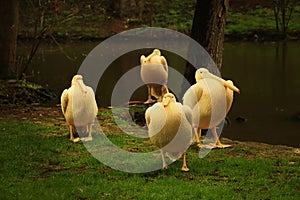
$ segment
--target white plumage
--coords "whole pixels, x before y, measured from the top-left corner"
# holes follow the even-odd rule
[[[167,168],[168,166],[165,160],[166,153],[176,159],[182,155],[183,155],[183,162],[182,171],[189,171],[186,164],[186,156],[185,152],[190,145],[194,136],[193,137],[192,117],[192,113],[190,108],[181,104],[177,102],[174,95],[170,93],[168,93],[163,96],[162,102],[155,103],[152,107],[149,107],[146,111],[145,115],[146,121],[148,127],[148,131],[150,139],[153,144],[161,149],[161,152],[163,164],[163,168]]]
[[[153,103],[152,96],[156,97],[158,102],[160,102],[162,98],[162,96],[168,92],[167,84],[168,76],[168,65],[166,60],[164,56],[161,56],[161,54],[160,50],[154,48],[153,53],[152,53],[146,57],[143,54],[140,58],[141,68],[141,73],[140,71],[141,78],[146,85],[147,83],[148,93],[148,100],[144,103]]]
[[[183,100],[183,104],[188,106],[192,109],[193,115],[193,126],[195,127],[196,137],[197,142],[200,143],[201,129],[212,129],[214,139],[216,143],[213,147],[217,147],[222,148],[230,146],[221,144],[217,135],[216,126],[220,124],[222,120],[224,120],[232,104],[233,100],[233,91],[240,92],[240,90],[234,86],[231,80],[226,81],[212,74],[205,68],[201,68],[196,71],[195,77],[197,83],[193,85],[188,89],[184,95]]]
[[[63,91],[61,97],[61,105],[62,111],[70,129],[70,140],[75,142],[79,141],[79,138],[74,138],[74,131],[82,126],[82,129],[88,133],[88,137],[81,139],[87,141],[92,140],[91,127],[95,119],[98,112],[98,109],[96,101],[94,92],[92,88],[84,84],[83,79],[81,75],[75,75],[72,80],[70,88]]]

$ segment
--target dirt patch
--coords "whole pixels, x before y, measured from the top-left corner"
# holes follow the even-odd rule
[[[55,106],[51,107],[44,107],[30,106],[12,105],[8,105],[0,104],[0,109],[1,111],[0,116],[0,120],[9,119],[23,120],[34,121],[55,121],[59,122],[64,121],[64,117],[61,110],[60,105]]]

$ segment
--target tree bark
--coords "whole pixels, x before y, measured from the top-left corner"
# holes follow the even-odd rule
[[[219,69],[221,69],[222,64],[223,46],[224,38],[224,34],[226,19],[226,14],[228,10],[229,6],[229,0],[197,0],[191,33],[191,37],[199,43],[209,54]],[[195,72],[195,68],[188,63],[185,72],[185,76],[191,83],[195,83],[194,76]],[[199,65],[194,67],[200,67]]]
[[[0,6],[0,14],[1,12],[0,23],[1,28],[0,35],[0,75],[2,78],[6,78],[14,76],[17,72],[16,59],[17,35],[18,31],[18,23],[19,11],[18,13],[19,4],[18,0],[2,0]]]

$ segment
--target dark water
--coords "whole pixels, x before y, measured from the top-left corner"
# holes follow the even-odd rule
[[[232,123],[224,128],[222,135],[237,140],[266,142],[272,144],[282,144],[300,147],[300,141],[300,42],[276,43],[262,43],[238,42],[236,43],[225,43],[222,74],[224,78],[233,80],[237,86],[241,89],[241,95],[236,94],[233,105],[228,116]],[[56,92],[59,97],[64,88],[69,88],[72,76],[76,74],[81,64],[86,56],[98,43],[92,42],[82,42],[80,43],[73,43],[63,44],[63,52],[57,45],[42,45],[37,54],[28,72],[34,74],[30,79],[48,87]],[[141,53],[147,54],[152,50],[145,50],[143,51],[131,52],[119,58],[105,71],[104,76],[100,80],[98,87],[96,91],[96,95],[99,106],[105,107],[110,104],[110,99],[111,91],[118,80],[130,67],[139,65],[139,57]],[[165,56],[168,60],[168,64],[180,72],[184,71],[185,61],[181,58],[177,57],[166,51]],[[146,99],[146,87],[142,86],[134,94],[132,99],[142,101]],[[19,55],[25,55],[29,51],[28,44],[19,45]],[[58,98],[56,103],[60,103]]]
[[[285,144],[300,147],[300,53],[300,42],[294,42],[284,43],[268,43],[264,44],[258,43],[226,43],[224,53],[224,66],[222,70],[223,77],[229,77],[241,88],[241,94],[235,96],[235,100],[229,115],[232,124],[224,129],[223,134],[231,138],[242,140],[262,141],[267,143],[276,144]],[[238,117],[246,118],[246,122],[234,120]]]

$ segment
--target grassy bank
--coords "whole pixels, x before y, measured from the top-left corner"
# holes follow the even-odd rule
[[[19,37],[24,38],[33,37],[38,33],[40,28],[43,32],[43,37],[49,34],[57,38],[68,39],[102,39],[132,28],[150,26],[167,28],[179,31],[189,35],[192,25],[194,11],[195,1],[187,0],[189,1],[175,1],[165,9],[157,1],[152,15],[147,5],[141,19],[125,16],[123,17],[116,15],[116,11],[109,10],[103,5],[93,5],[88,2],[60,4],[60,8],[59,12],[55,13],[47,8],[44,12],[43,21],[38,20],[41,14],[36,11],[32,12],[32,7],[24,7],[21,12],[19,31]],[[256,6],[254,5],[248,8],[240,8],[233,4],[228,13],[227,18],[227,24],[225,34],[228,39],[247,39],[251,40],[256,39],[279,39],[275,36],[281,35],[276,32],[276,25],[272,7],[272,2],[269,2],[267,7]],[[300,5],[294,7],[294,11],[288,29],[288,34],[293,38],[300,38]],[[46,28],[42,29],[39,26]]]
[[[0,146],[1,154],[1,174],[0,199],[7,199],[150,199],[295,199],[299,198],[300,158],[299,149],[288,147],[254,143],[247,143],[227,140],[223,142],[232,144],[233,148],[211,151],[203,160],[198,157],[199,148],[193,145],[188,152],[188,164],[191,172],[186,173],[180,172],[181,160],[170,165],[169,169],[146,173],[138,174],[127,173],[115,170],[101,163],[88,152],[82,143],[71,143],[68,139],[68,130],[59,108],[43,108],[25,109],[12,107],[5,110],[0,116],[0,128],[3,141]],[[121,148],[126,149],[130,148],[139,151],[151,150],[153,148],[150,143],[144,140],[131,140],[117,128],[108,110],[101,110],[98,116],[99,122],[110,140]],[[96,138],[97,133],[93,133]]]
[[[249,10],[246,12],[230,11],[227,16],[227,23],[225,32],[225,36],[231,39],[257,39],[274,39],[279,38],[280,33],[276,32],[276,23],[274,17],[273,9],[258,6],[254,9]],[[293,14],[291,20],[288,27],[288,34],[290,37],[295,39],[300,37],[300,6],[295,6]]]

